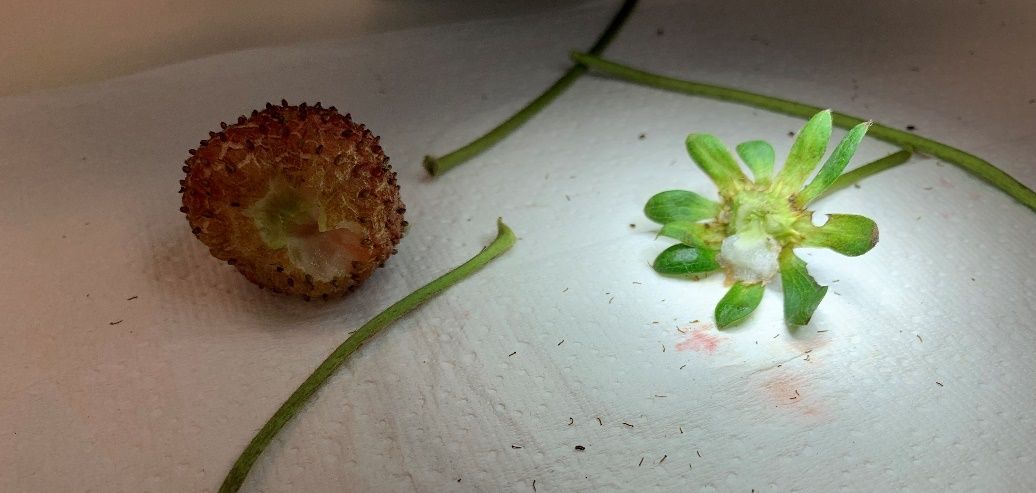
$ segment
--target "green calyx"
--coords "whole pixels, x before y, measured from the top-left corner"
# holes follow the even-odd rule
[[[864,122],[851,129],[821,165],[832,133],[832,114],[827,109],[813,116],[800,131],[783,167],[774,175],[774,148],[764,141],[749,141],[736,146],[736,152],[755,179],[750,179],[724,144],[710,134],[690,134],[685,143],[692,159],[718,187],[720,199],[717,203],[691,191],[671,190],[655,195],[647,203],[644,214],[662,226],[659,234],[680,241],[656,257],[654,268],[659,273],[699,278],[722,269],[734,284],[717,306],[715,316],[720,329],[734,325],[746,319],[759,304],[768,282],[780,275],[784,291],[785,319],[791,325],[806,325],[828,289],[817,284],[809,274],[803,261],[794,255],[793,249],[799,247],[822,247],[849,256],[861,255],[874,247],[878,239],[877,224],[861,215],[831,214],[823,225],[813,225],[813,212],[806,208],[834,185],[843,186],[839,179],[871,124]],[[806,183],[819,165],[821,169]]]
[[[804,212],[793,207],[791,203],[787,198],[776,195],[770,190],[760,190],[746,189],[733,196],[729,203],[729,222],[726,229],[730,235],[747,233],[773,237],[783,244],[792,243],[797,241],[803,236],[794,228]]]

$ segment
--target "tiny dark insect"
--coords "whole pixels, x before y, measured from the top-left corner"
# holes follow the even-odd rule
[[[577,445],[573,448],[578,451],[583,451],[585,450],[585,446],[579,445]]]
[[[916,130],[916,126],[912,125],[907,125],[905,130],[912,131]]]

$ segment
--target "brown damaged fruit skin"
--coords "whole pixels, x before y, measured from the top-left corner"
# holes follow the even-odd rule
[[[324,108],[319,104],[290,106],[283,99],[280,106],[267,104],[265,109],[239,118],[236,124],[222,123],[220,132],[210,132],[210,138],[191,151],[184,167],[186,177],[181,183],[182,207],[194,235],[208,246],[212,255],[232,265],[254,284],[275,292],[299,295],[307,300],[340,296],[354,290],[393,254],[406,225],[396,177],[375,135],[332,107]],[[327,281],[315,279],[291,262],[285,248],[271,249],[265,244],[253,220],[244,212],[265,195],[273,179],[280,179],[307,196],[313,197],[326,213],[328,225],[350,220],[360,226],[359,248],[367,254],[367,261],[353,261],[346,274]]]

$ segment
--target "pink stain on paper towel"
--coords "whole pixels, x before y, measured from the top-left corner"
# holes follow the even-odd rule
[[[687,351],[689,350],[701,353],[710,354],[714,353],[722,339],[713,334],[711,326],[704,326],[693,331],[688,334],[685,340],[678,343],[674,348],[678,351]]]
[[[815,418],[821,418],[826,415],[817,392],[814,390],[805,376],[797,374],[779,373],[761,383],[763,388],[775,407],[792,410],[804,416]]]

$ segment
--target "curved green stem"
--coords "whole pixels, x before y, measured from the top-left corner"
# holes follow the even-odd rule
[[[582,75],[587,72],[587,68],[579,64],[575,64],[566,71],[564,75],[537,97],[512,116],[485,134],[468,144],[440,157],[428,155],[424,159],[424,167],[433,176],[438,176],[480,154],[500,141],[525,123],[555,99]],[[617,34],[637,3],[637,0],[626,0],[615,15],[605,30],[588,52],[596,55],[601,53]]]
[[[815,200],[825,197],[836,191],[846,188],[865,178],[902,164],[908,161],[912,155],[911,151],[902,150],[897,152],[865,164],[843,174],[823,192],[818,196]]]
[[[572,52],[572,60],[594,70],[636,83],[667,90],[748,105],[803,118],[808,118],[824,109],[819,107],[788,100],[721,86],[662,76],[603,59],[591,54]],[[1036,212],[1036,193],[992,164],[972,154],[928,138],[880,124],[874,123],[870,128],[867,135],[912,150],[925,153],[962,168],[995,186]],[[847,129],[865,121],[857,117],[835,112],[832,116],[834,125]]]
[[[368,340],[390,324],[431,298],[469,276],[512,247],[516,240],[514,232],[498,219],[498,235],[492,243],[468,261],[413,292],[389,307],[362,326],[333,351],[291,395],[255,435],[231,468],[220,488],[221,493],[237,492],[254,463],[274,437],[302,408],[309,399],[348,358]]]

